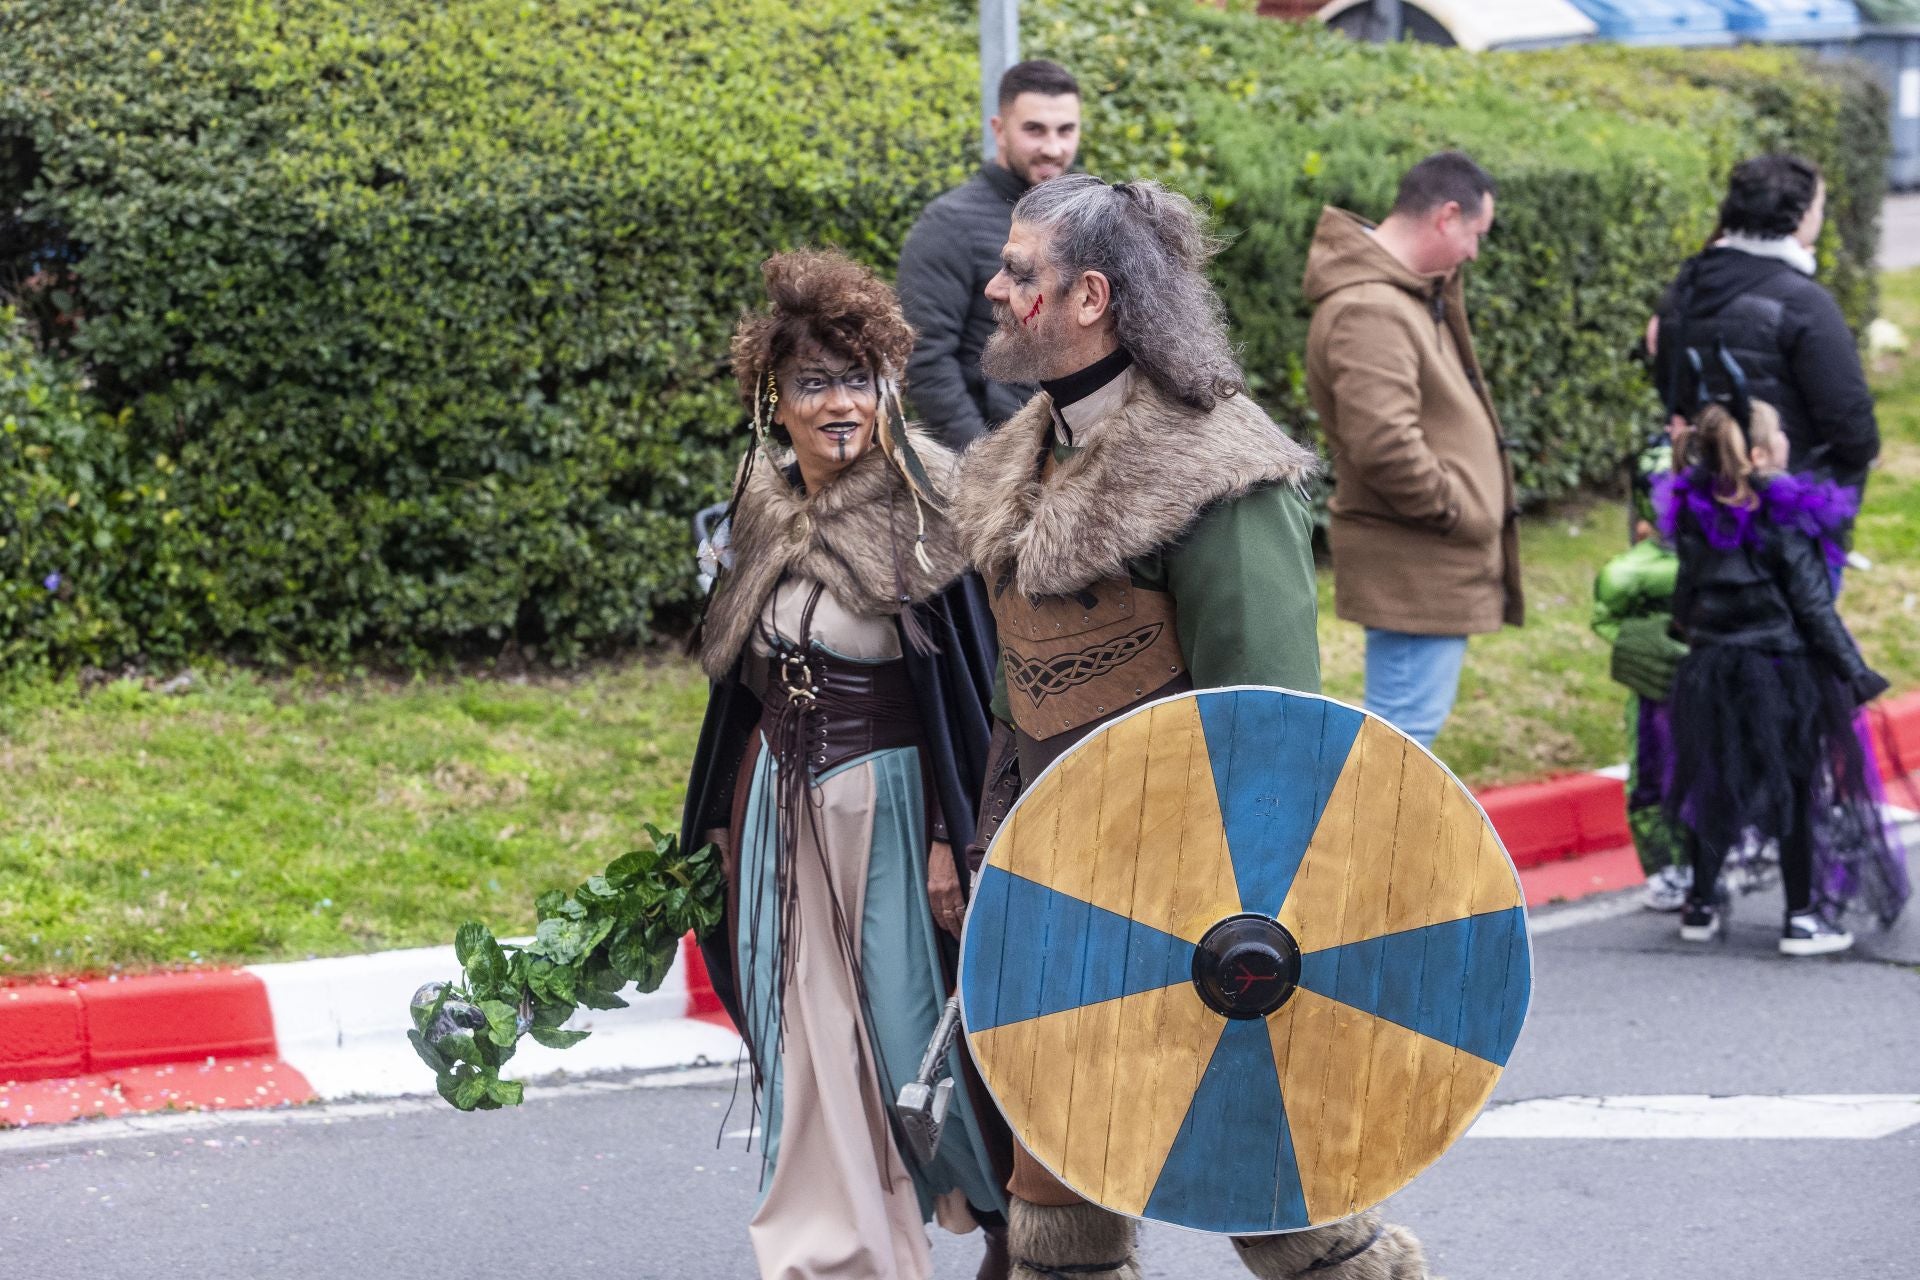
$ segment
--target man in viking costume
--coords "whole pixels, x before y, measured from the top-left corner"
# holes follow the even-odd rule
[[[1096,728],[1143,702],[1193,689],[1256,683],[1317,692],[1319,675],[1311,519],[1300,488],[1316,469],[1312,453],[1287,437],[1250,398],[1227,338],[1223,309],[1203,270],[1216,245],[1189,201],[1151,181],[1111,185],[1087,175],[1066,175],[1032,189],[1017,205],[1000,272],[987,287],[999,324],[982,360],[989,377],[1043,388],[1024,410],[965,454],[951,491],[954,527],[988,588],[1002,656],[993,744],[971,861],[975,864],[1020,788]],[[1016,1280],[1137,1280],[1134,1222],[1080,1198],[1023,1149],[1016,1149],[1009,1188],[1009,1244]],[[1247,1269],[1264,1280],[1414,1280],[1427,1274],[1418,1240],[1370,1212],[1318,1230],[1234,1240]]]

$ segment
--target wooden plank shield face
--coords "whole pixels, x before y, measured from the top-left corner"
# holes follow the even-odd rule
[[[1425,750],[1380,719],[1322,697],[1255,686],[1189,693],[1148,705],[1090,735],[1030,786],[995,838],[977,884],[961,948],[963,1022],[981,1074],[1021,1142],[1073,1191],[1122,1214],[1224,1233],[1261,1234],[1322,1226],[1380,1203],[1438,1158],[1483,1109],[1518,1037],[1530,995],[1530,951],[1519,881],[1496,834],[1467,790]]]

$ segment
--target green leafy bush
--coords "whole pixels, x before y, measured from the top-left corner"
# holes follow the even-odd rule
[[[723,369],[727,335],[770,247],[826,239],[888,261],[921,204],[958,178],[973,96],[964,34],[935,16],[879,0],[830,4],[472,0],[413,6],[340,0],[20,0],[0,20],[9,77],[0,91],[0,192],[29,212],[14,258],[73,243],[85,318],[73,340],[141,450],[170,456],[193,595],[182,604],[191,641],[270,658],[372,651],[405,659],[519,643],[555,660],[646,637],[653,613],[691,598],[688,513],[719,494],[745,436]]]
[[[1654,421],[1656,407],[1644,373],[1628,357],[1663,286],[1710,232],[1727,168],[1744,156],[1772,149],[1802,150],[1824,166],[1831,184],[1829,228],[1820,245],[1824,277],[1858,328],[1874,314],[1873,272],[1887,143],[1885,98],[1871,80],[1782,50],[1648,50],[1601,46],[1515,55],[1471,55],[1424,45],[1362,45],[1318,27],[1262,22],[1172,0],[1115,5],[1049,0],[1027,9],[1034,45],[1074,67],[1092,88],[1087,164],[1110,176],[1163,175],[1210,199],[1231,242],[1216,269],[1254,390],[1281,421],[1306,438],[1316,430],[1304,390],[1303,351],[1310,310],[1299,285],[1321,207],[1332,203],[1378,219],[1390,207],[1400,172],[1427,153],[1454,146],[1473,152],[1501,182],[1497,226],[1480,261],[1469,269],[1469,304],[1479,348],[1515,454],[1522,499],[1533,503],[1612,476],[1631,442]]]
[[[165,621],[179,567],[167,559],[168,533],[179,512],[168,504],[169,459],[138,457],[131,448],[125,417],[104,413],[71,367],[40,352],[13,310],[0,308],[0,675],[130,653],[140,637],[133,615],[144,610],[159,620],[158,635],[178,635]]]
[[[691,603],[689,513],[719,496],[744,436],[725,369],[726,338],[768,252],[806,242],[833,242],[889,271],[916,212],[974,163],[977,80],[971,6],[952,1],[440,0],[428,6],[321,0],[17,0],[0,10],[0,275],[37,319],[42,342],[83,363],[84,449],[112,448],[86,519],[35,517],[95,547],[98,593],[62,612],[9,576],[6,642],[63,661],[204,648],[272,659],[494,654],[513,644],[557,661],[643,639]],[[1828,167],[1836,217],[1820,252],[1853,319],[1868,317],[1885,109],[1875,90],[1777,52],[1574,51],[1486,58],[1415,46],[1380,48],[1183,0],[1028,0],[1027,53],[1061,58],[1089,86],[1087,165],[1112,177],[1149,172],[1212,200],[1235,239],[1219,268],[1257,392],[1285,422],[1312,433],[1300,382],[1303,250],[1322,202],[1379,214],[1404,163],[1443,144],[1476,151],[1502,179],[1501,227],[1473,279],[1472,308],[1529,497],[1554,496],[1605,473],[1652,403],[1625,354],[1660,286],[1706,232],[1724,168],[1742,153],[1791,144]],[[74,263],[56,298],[19,287],[48,259]]]

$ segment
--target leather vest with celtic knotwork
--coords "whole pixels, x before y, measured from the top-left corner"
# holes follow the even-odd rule
[[[1071,595],[1028,599],[1010,586],[1010,575],[1003,575],[991,590],[1009,704],[1017,735],[1022,776],[1030,783],[1044,767],[1107,720],[1144,701],[1192,688],[1175,629],[1174,598],[1164,592],[1139,587],[1124,575],[1093,583]]]

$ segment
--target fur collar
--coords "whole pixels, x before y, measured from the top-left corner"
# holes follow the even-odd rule
[[[1713,474],[1697,467],[1685,473],[1655,476],[1652,493],[1661,535],[1670,546],[1675,544],[1683,510],[1698,525],[1711,548],[1722,553],[1760,545],[1765,523],[1800,532],[1820,547],[1836,587],[1846,560],[1845,532],[1858,513],[1859,495],[1847,487],[1813,477],[1783,473],[1754,477],[1753,487],[1758,503],[1753,508],[1734,505],[1718,500]]]
[[[961,462],[950,505],[953,522],[972,562],[991,582],[1011,568],[1015,588],[1031,598],[1065,594],[1125,572],[1127,562],[1175,543],[1206,509],[1274,484],[1303,485],[1318,469],[1313,453],[1285,435],[1245,393],[1221,399],[1211,411],[1193,410],[1162,394],[1146,377],[1136,377],[1131,396],[1100,428],[1087,448],[1058,467],[1046,487],[1038,482],[1036,469],[1041,449],[1050,442],[1051,399],[1043,392],[1003,426],[970,447]]]
[[[733,516],[729,539],[731,566],[716,583],[704,620],[700,652],[702,667],[711,678],[722,679],[739,656],[769,595],[787,572],[820,582],[841,605],[858,614],[892,616],[901,612],[901,577],[910,600],[921,602],[944,588],[967,569],[965,557],[944,514],[927,503],[927,555],[934,568],[931,573],[915,559],[915,507],[899,472],[876,445],[818,494],[805,494],[786,477],[791,455],[783,450],[777,466],[760,453],[749,454],[750,474]],[[913,445],[938,493],[951,494],[956,456],[927,435],[912,431]]]

